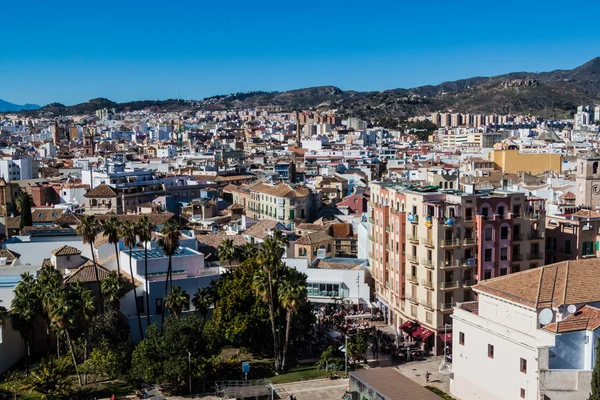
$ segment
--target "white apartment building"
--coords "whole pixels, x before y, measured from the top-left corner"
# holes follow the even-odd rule
[[[32,160],[30,156],[21,156],[18,158],[4,157],[0,162],[0,177],[4,178],[8,182],[16,180],[31,179],[33,178],[32,173]]]
[[[509,399],[550,400],[584,400],[588,399],[600,328],[600,262],[593,259],[587,259],[553,264],[485,281],[472,288],[478,295],[478,301],[459,304],[453,314],[453,330],[451,394],[463,400],[505,400]]]

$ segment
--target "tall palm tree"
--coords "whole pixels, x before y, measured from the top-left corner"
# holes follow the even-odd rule
[[[287,357],[292,315],[305,303],[307,298],[306,275],[291,268],[288,268],[279,282],[279,288],[278,292],[279,298],[279,302],[286,311],[286,322],[285,339],[282,357],[281,367],[285,372]]]
[[[118,246],[120,239],[120,231],[121,223],[116,216],[112,216],[107,220],[102,223],[103,236],[108,237],[108,242],[114,245],[114,250],[116,258],[117,264],[117,269],[119,278],[121,277],[120,260]]]
[[[37,283],[33,275],[27,273],[23,273],[19,282],[14,291],[15,295],[11,303],[9,318],[14,329],[18,330],[22,339],[23,339],[26,350],[25,364],[26,368],[26,374],[29,374],[31,351],[31,335],[34,321],[41,307],[38,294]]]
[[[120,305],[119,307],[120,299],[124,296],[123,283],[119,274],[115,271],[111,271],[107,277],[101,283],[104,296],[106,302],[109,306],[108,308],[118,312]]]
[[[272,283],[269,274],[266,270],[260,270],[253,276],[253,286],[257,295],[268,305],[272,330],[274,351],[275,370],[278,374],[280,365],[279,350],[279,345],[276,327],[275,324],[275,314],[274,305],[272,297]]]
[[[31,195],[24,191],[22,191],[18,196],[16,200],[16,205],[17,209],[20,213],[20,227],[21,231],[25,226],[31,226],[33,225],[31,208],[34,204]]]
[[[189,303],[189,295],[179,286],[174,286],[166,297],[165,300],[165,305],[176,318],[178,318],[183,310]]]
[[[225,239],[220,244],[217,249],[217,255],[221,261],[228,261],[229,265],[229,270],[231,273],[232,266],[232,262],[236,257],[236,251],[233,240],[229,239]]]
[[[63,281],[61,272],[55,268],[50,264],[45,264],[37,275],[37,285],[39,292],[39,298],[41,302],[41,308],[46,324],[46,339],[47,355],[49,355],[51,344],[51,324],[50,313],[55,296],[57,296],[57,292],[61,291],[63,286]],[[60,342],[57,334],[57,352],[59,355],[60,349]]]
[[[168,256],[168,268],[165,283],[164,295],[165,301],[168,294],[169,280],[171,280],[170,285],[172,289],[172,257],[176,252],[179,247],[180,242],[179,239],[179,227],[175,221],[171,220],[164,224],[160,232],[161,236],[158,241],[158,246],[160,247],[164,254]],[[164,321],[164,311],[161,320],[161,328]]]
[[[192,303],[197,311],[201,313],[205,322],[206,320],[206,316],[209,310],[214,304],[214,299],[212,291],[208,286],[203,288],[198,288],[192,299]]]
[[[152,233],[155,231],[156,227],[152,222],[148,216],[144,215],[137,223],[136,227],[140,241],[144,246],[145,270],[144,268],[145,291],[146,312],[147,328],[150,324],[150,317],[149,294],[148,269],[148,249],[149,243],[152,239]]]
[[[240,246],[236,246],[236,256],[238,260],[238,261],[242,262],[252,258],[256,255],[257,251],[257,249],[253,244],[249,243],[244,243],[244,244]]]
[[[100,306],[101,314],[103,311],[103,306],[104,302],[103,297],[98,270],[96,263],[95,255],[94,250],[94,242],[96,237],[100,231],[100,225],[97,219],[93,216],[88,215],[84,215],[80,220],[78,225],[77,230],[78,235],[82,237],[84,243],[89,243],[90,247],[93,265],[94,265],[95,277],[100,300]]]
[[[132,265],[132,252],[137,243],[137,236],[136,227],[133,223],[129,222],[124,222],[121,227],[121,236],[123,240],[125,246],[129,248],[129,265],[131,280],[133,287],[134,294],[134,298],[139,330],[140,334],[140,340],[143,340],[144,337],[140,314],[139,305],[137,299],[137,294],[134,275]]]

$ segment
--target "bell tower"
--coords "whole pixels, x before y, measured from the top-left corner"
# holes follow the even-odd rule
[[[579,206],[584,206],[593,208],[600,207],[600,155],[595,150],[591,150],[578,158],[577,162],[576,185],[576,204]]]

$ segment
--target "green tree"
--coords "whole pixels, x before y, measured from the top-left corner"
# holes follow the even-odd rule
[[[591,393],[587,400],[600,400],[600,340],[596,347],[596,358],[595,365],[593,369],[591,385]]]
[[[30,195],[26,192],[22,191],[18,196],[16,200],[16,205],[17,209],[20,213],[20,228],[22,231],[24,227],[33,225],[32,215],[31,208],[34,204],[32,199]]]
[[[107,309],[111,309],[117,311],[120,309],[120,300],[124,297],[125,293],[126,284],[122,280],[120,273],[115,271],[111,271],[107,277],[101,282],[102,290],[104,294],[104,298],[108,306]]]
[[[137,224],[137,230],[140,241],[144,246],[144,256],[145,266],[144,270],[145,290],[146,317],[147,321],[147,328],[150,324],[150,316],[149,293],[148,268],[148,249],[149,243],[152,239],[152,235],[155,231],[156,227],[152,222],[148,216],[144,215],[140,219]]]
[[[39,292],[39,296],[41,303],[41,308],[46,324],[46,343],[47,354],[48,356],[51,348],[51,324],[50,315],[52,304],[54,299],[62,289],[63,285],[63,278],[61,272],[52,266],[52,264],[45,264],[37,275],[37,285]],[[57,353],[60,354],[60,344],[57,335]]]
[[[0,325],[1,327],[4,323],[8,316],[8,311],[4,306],[0,306]],[[2,303],[2,300],[0,300],[0,303]]]
[[[9,318],[14,329],[18,330],[24,342],[26,353],[25,362],[26,374],[30,373],[31,347],[31,338],[33,327],[33,323],[41,308],[41,304],[38,294],[37,282],[31,274],[27,273],[22,273],[20,282],[17,285],[14,291],[15,295],[11,303]]]
[[[170,392],[187,392],[188,380],[191,376],[195,382],[204,375],[207,361],[210,357],[216,354],[218,350],[208,336],[204,334],[204,324],[193,315],[178,319],[172,316],[166,319],[161,331],[155,324],[148,329],[148,336],[135,349],[132,356],[132,375],[147,382],[152,382],[163,386]],[[191,360],[191,370],[189,364]]]
[[[70,365],[67,358],[62,358],[57,360],[51,359],[44,360],[36,370],[32,372],[31,377],[26,385],[22,389],[36,392],[41,394],[41,398],[49,400],[68,398],[72,390],[70,383]]]
[[[140,340],[144,338],[144,331],[143,331],[140,313],[139,306],[137,299],[137,293],[134,274],[132,264],[132,252],[137,243],[137,235],[136,228],[135,224],[130,222],[126,222],[121,225],[121,236],[123,240],[124,244],[129,250],[129,266],[131,281],[133,287],[134,295],[134,299],[138,324],[139,331],[140,335]]]
[[[103,306],[104,302],[103,297],[98,270],[96,263],[94,248],[94,242],[100,230],[100,225],[98,221],[94,216],[84,215],[80,220],[77,229],[78,235],[82,237],[83,242],[89,244],[93,263],[94,266],[95,278],[100,301],[100,312],[103,313]]]
[[[179,318],[183,310],[189,303],[189,295],[179,286],[174,286],[169,293],[165,299],[165,305],[176,318]]]
[[[228,261],[229,265],[229,272],[232,268],[232,262],[236,257],[236,250],[232,239],[225,239],[220,244],[217,249],[217,255],[220,261]]]
[[[95,381],[97,382],[103,380],[117,378],[122,371],[121,364],[121,360],[118,353],[110,349],[106,344],[102,344],[102,345],[92,350],[88,359],[82,364],[80,369],[84,373],[94,375]]]
[[[112,216],[105,220],[102,224],[103,235],[108,238],[108,242],[114,245],[114,249],[117,265],[117,272],[120,279],[121,273],[119,252],[118,245],[120,241],[120,234],[121,224],[119,220],[116,216]]]
[[[286,317],[285,338],[282,355],[281,369],[285,371],[287,366],[288,346],[289,346],[292,317],[307,300],[306,275],[291,268],[286,268],[285,273],[281,278],[279,284],[279,302],[286,313]]]
[[[171,220],[164,224],[160,232],[161,236],[158,241],[158,245],[166,256],[168,256],[168,265],[167,274],[165,282],[164,296],[165,300],[168,294],[169,283],[172,288],[172,257],[178,249],[180,244],[180,238],[179,227],[175,221]],[[165,313],[163,312],[161,319],[161,327],[163,322],[164,324]]]
[[[353,335],[348,342],[348,346],[347,351],[349,356],[353,358],[355,362],[359,361],[364,358],[365,353],[367,352],[368,346],[368,338],[366,334],[362,333],[358,333]]]
[[[197,311],[203,316],[203,320],[206,320],[207,313],[214,304],[215,299],[212,290],[208,286],[203,288],[198,288],[192,299],[192,303]]]
[[[240,262],[242,262],[255,257],[257,253],[257,249],[253,244],[249,243],[246,243],[240,246],[236,246],[235,251],[236,255],[236,259]]]
[[[329,346],[322,352],[319,360],[320,364],[325,366],[325,370],[328,370],[328,366],[329,362],[333,360],[334,356],[334,350],[332,346]]]

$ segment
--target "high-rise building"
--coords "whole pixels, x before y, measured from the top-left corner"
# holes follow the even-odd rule
[[[371,229],[371,247],[369,256],[378,302],[385,315],[387,323],[399,331],[405,329],[411,335],[439,354],[451,336],[444,336],[444,332],[451,331],[451,314],[455,303],[473,300],[471,288],[476,282],[540,266],[544,261],[544,199],[528,198],[522,193],[501,191],[469,194],[457,191],[443,191],[432,187],[408,188],[399,183],[373,182],[371,186],[371,200],[369,210]],[[413,330],[415,321],[421,329]]]

